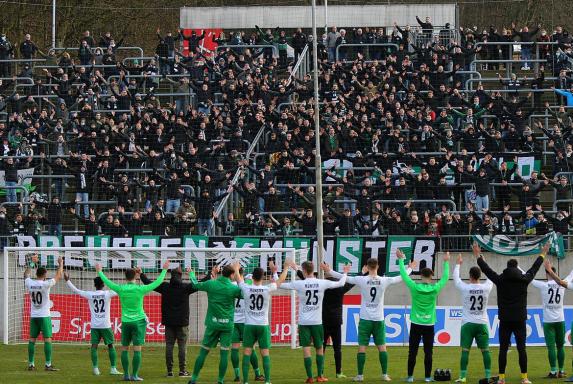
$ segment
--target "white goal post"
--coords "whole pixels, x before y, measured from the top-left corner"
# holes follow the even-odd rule
[[[104,269],[104,273],[112,280],[120,283],[124,281],[124,272],[126,268],[140,267],[150,280],[154,280],[158,275],[164,262],[170,259],[172,268],[192,268],[200,279],[216,265],[222,266],[239,261],[247,275],[257,266],[266,270],[266,280],[270,280],[269,261],[274,261],[280,272],[286,258],[290,258],[299,263],[308,259],[309,249],[297,250],[293,248],[222,248],[80,247],[6,247],[3,254],[2,327],[4,344],[25,343],[28,337],[31,300],[25,289],[24,272],[32,255],[38,255],[39,265],[47,268],[49,277],[55,275],[58,257],[64,258],[64,271],[68,273],[73,284],[81,290],[94,290],[93,280],[96,276],[95,265],[99,262]],[[90,314],[87,301],[73,292],[62,279],[50,292],[53,341],[64,343],[88,343],[90,334]],[[272,297],[270,320],[273,345],[289,345],[294,349],[297,345],[296,322],[297,302],[294,291],[278,290]],[[189,296],[190,309],[189,322],[189,343],[199,344],[204,334],[204,319],[207,307],[207,301],[205,292],[197,292]],[[164,331],[161,321],[161,305],[160,294],[153,292],[145,297],[144,306],[148,319],[146,340],[151,343],[162,343]],[[121,319],[118,298],[113,299],[111,309],[112,330],[119,341]],[[292,271],[289,279],[296,279],[296,273]],[[188,282],[188,276],[184,271],[183,280]]]

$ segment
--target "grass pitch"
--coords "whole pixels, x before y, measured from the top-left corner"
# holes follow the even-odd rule
[[[102,375],[98,377],[92,375],[89,346],[72,346],[55,344],[53,358],[55,367],[62,369],[58,372],[44,372],[43,367],[44,362],[42,342],[36,345],[36,365],[38,370],[34,372],[27,372],[27,345],[0,346],[0,383],[12,384],[25,383],[57,384],[72,383],[77,384],[110,383],[120,382],[122,377],[108,375],[109,363],[106,351],[100,347],[99,364]],[[273,384],[292,383],[304,383],[305,377],[301,350],[293,350],[283,347],[277,347],[271,350]],[[166,377],[163,346],[144,346],[142,368],[140,374],[147,383],[186,383],[190,378]],[[356,373],[356,347],[343,347],[343,371],[349,378],[336,380],[332,348],[327,349],[325,369],[326,376],[334,383],[350,383],[352,378]],[[529,377],[533,383],[556,381],[544,379],[549,370],[546,349],[541,347],[529,347],[528,351],[529,365]],[[434,348],[434,368],[451,368],[454,379],[458,378],[460,349],[452,347]],[[406,375],[407,347],[389,347],[389,374],[395,382],[403,382]],[[365,370],[365,383],[379,383],[381,374],[378,362],[378,355],[375,347],[370,347],[367,352],[367,360]],[[210,353],[198,383],[216,383],[219,356],[218,349]],[[475,383],[484,375],[481,354],[478,349],[473,348],[470,354],[470,362],[468,370],[468,383]],[[516,350],[511,348],[508,358],[507,383],[516,383],[520,381]],[[423,352],[421,347],[414,376],[417,382],[423,382]],[[191,372],[198,351],[198,347],[188,347],[187,366]],[[496,374],[498,350],[492,347],[492,374]],[[571,353],[568,347],[565,366],[566,372],[571,373]],[[226,379],[227,384],[233,382],[233,374],[230,361]],[[316,366],[313,358],[313,371],[316,375]],[[259,363],[262,371],[262,361],[259,357]]]

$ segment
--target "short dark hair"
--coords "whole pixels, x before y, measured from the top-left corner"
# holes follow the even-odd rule
[[[233,267],[231,265],[227,265],[225,266],[224,267],[222,273],[223,276],[229,278],[233,275],[235,271]]]
[[[264,271],[262,268],[258,267],[254,269],[252,275],[253,280],[258,281],[262,280],[264,275]]]
[[[431,278],[433,276],[433,272],[431,268],[422,268],[420,272],[421,276],[427,278]]]
[[[375,258],[369,258],[366,263],[367,267],[370,269],[377,269],[378,267],[378,260]]]
[[[470,278],[477,280],[479,280],[481,276],[481,270],[479,267],[475,266],[471,268],[470,267],[469,274]]]
[[[314,266],[312,261],[304,261],[301,266],[303,271],[308,275],[311,275],[314,271]]]
[[[94,285],[97,290],[100,290],[104,288],[104,283],[100,276],[98,276],[94,278]]]
[[[46,267],[40,266],[42,267],[38,267],[38,269],[36,271],[36,275],[38,278],[42,278],[43,277],[47,274],[47,270]]]
[[[125,270],[125,278],[130,281],[134,279],[136,274],[135,270],[132,268],[130,268]]]
[[[508,268],[516,268],[518,266],[518,262],[517,259],[511,258],[513,259],[508,260],[507,265]]]

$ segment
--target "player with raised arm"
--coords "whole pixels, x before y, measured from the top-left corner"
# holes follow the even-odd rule
[[[32,255],[24,273],[25,283],[26,290],[29,292],[31,301],[30,312],[30,335],[28,346],[28,370],[35,370],[35,344],[40,332],[44,339],[45,371],[59,371],[52,364],[52,327],[50,305],[51,307],[50,292],[51,288],[62,278],[64,262],[60,256],[58,259],[58,268],[53,278],[47,278],[47,270],[44,266],[39,266],[39,257],[36,254]],[[36,279],[31,278],[31,269],[36,268]]]
[[[540,255],[528,271],[524,273],[518,266],[517,260],[513,258],[507,261],[507,267],[500,275],[492,270],[480,254],[477,260],[478,265],[484,274],[496,285],[498,300],[497,299],[499,318],[499,338],[500,346],[498,359],[499,371],[498,384],[505,384],[505,373],[507,362],[507,355],[512,333],[515,337],[516,345],[518,351],[521,374],[521,384],[530,384],[527,371],[527,361],[526,342],[527,330],[526,326],[527,312],[527,288],[537,273],[550,246],[550,242],[548,240],[544,245]]]
[[[195,384],[206,359],[211,349],[220,344],[220,357],[218,378],[217,383],[223,383],[228,364],[228,357],[232,339],[235,299],[241,298],[241,289],[231,281],[235,278],[235,270],[233,266],[228,265],[223,268],[222,275],[216,279],[203,282],[198,282],[193,271],[190,272],[191,282],[198,291],[203,291],[207,293],[208,303],[207,312],[205,318],[205,331],[199,354],[195,362],[190,384]]]
[[[423,341],[424,349],[424,355],[425,381],[429,382],[433,381],[431,374],[433,359],[433,347],[435,332],[434,327],[436,320],[436,306],[437,296],[447,283],[449,276],[449,263],[450,255],[448,251],[444,257],[443,270],[442,276],[436,284],[432,280],[433,272],[431,268],[423,268],[420,272],[422,281],[418,283],[412,280],[408,274],[404,263],[405,255],[399,248],[396,253],[399,262],[400,274],[411,294],[412,300],[410,320],[411,320],[411,326],[409,336],[409,346],[407,371],[408,375],[407,382],[414,382],[413,375],[420,341]]]
[[[115,292],[108,290],[104,290],[104,282],[98,275],[94,280],[95,291],[86,291],[78,289],[71,281],[68,273],[64,273],[64,278],[69,288],[74,292],[83,298],[87,299],[90,310],[91,319],[90,324],[91,332],[91,354],[92,366],[94,375],[100,375],[98,363],[98,345],[102,339],[108,348],[108,354],[110,362],[110,375],[120,375],[123,374],[116,369],[116,351],[114,347],[114,334],[112,330],[110,315],[110,306],[113,297],[118,296]]]
[[[271,293],[277,289],[277,284],[273,282],[267,285],[263,285],[264,271],[262,268],[254,268],[252,276],[252,284],[246,284],[241,273],[239,273],[240,266],[238,262],[235,265],[235,276],[243,295],[245,304],[244,310],[245,318],[245,323],[243,335],[243,341],[244,353],[242,364],[243,383],[247,384],[249,380],[249,369],[251,362],[251,354],[253,351],[254,345],[257,341],[262,357],[265,383],[270,384],[271,380],[271,363],[269,351],[271,344],[271,332],[269,324],[269,312],[271,301]],[[280,280],[276,275],[277,269],[272,260],[269,265],[274,280]],[[286,278],[289,269],[284,269],[282,274]]]
[[[136,284],[136,278],[137,274],[135,269],[129,268],[125,270],[125,274],[126,284],[118,284],[113,282],[106,277],[102,270],[102,266],[98,263],[95,268],[99,276],[102,280],[110,289],[118,294],[121,306],[121,342],[122,346],[121,361],[124,372],[124,381],[144,381],[139,375],[142,357],[141,351],[145,341],[147,322],[147,317],[144,311],[144,296],[155,289],[163,282],[170,264],[168,259],[162,266],[162,272],[154,282],[148,285],[140,285]],[[129,352],[130,344],[133,344],[132,376],[129,375]]]
[[[561,287],[566,289],[573,290],[573,271],[563,280],[557,275],[555,269],[547,258],[545,261],[545,267],[548,277],[550,278]],[[557,297],[559,290],[555,289],[553,296],[553,306],[558,303],[561,307],[562,312],[563,310],[563,294],[560,294],[559,300]],[[556,377],[564,377],[567,375],[563,372],[564,366],[564,349],[563,352],[563,364],[559,359],[559,349],[557,349],[559,364],[559,371]],[[547,345],[549,350],[548,335],[545,329],[545,316],[544,318],[544,331]],[[547,284],[548,286],[546,292],[548,296],[552,296],[549,290],[551,285]],[[568,382],[573,382],[573,376],[571,376],[564,381]],[[557,330],[549,330],[550,336],[551,338],[553,332],[557,333]],[[557,337],[555,337],[555,341],[558,346],[561,341],[557,341]],[[546,295],[542,295],[543,300],[545,304],[545,296]],[[563,329],[563,340],[565,335],[565,329]],[[558,329],[560,337],[561,335],[561,330]],[[544,316],[545,314],[545,305],[544,306]],[[552,352],[548,351],[549,355]]]
[[[550,372],[546,378],[566,378],[566,373],[564,372],[565,352],[565,335],[566,331],[565,324],[564,310],[563,306],[565,291],[559,283],[553,280],[549,273],[546,272],[547,281],[533,280],[531,284],[539,290],[543,308],[543,326],[545,342],[548,352],[548,357],[550,368]],[[563,280],[567,283],[573,279],[571,274]],[[555,269],[551,267],[552,270],[555,274]]]
[[[305,280],[299,280],[288,283],[284,283],[284,278],[280,278],[277,284],[279,288],[297,291],[299,299],[298,322],[298,328],[300,343],[303,350],[304,360],[304,364],[307,376],[306,383],[313,383],[311,345],[314,345],[316,352],[317,376],[317,382],[325,382],[329,380],[324,376],[324,360],[322,314],[322,303],[325,290],[344,286],[350,266],[346,265],[344,268],[344,273],[339,281],[332,281],[316,278],[314,274],[314,264],[310,261],[304,261],[301,266]],[[292,260],[286,260],[284,268],[287,269],[290,267],[297,268]]]
[[[385,321],[384,318],[384,301],[385,291],[390,285],[398,283],[402,281],[402,276],[388,277],[378,275],[378,260],[374,258],[369,258],[363,269],[363,273],[369,273],[364,276],[348,276],[345,282],[359,286],[361,294],[361,304],[359,316],[358,337],[358,343],[359,347],[357,355],[357,375],[352,381],[359,382],[364,381],[364,369],[366,358],[366,349],[370,342],[371,335],[379,353],[379,361],[382,373],[382,381],[392,381],[388,374],[388,355],[386,347]],[[333,271],[326,265],[325,271],[335,278],[342,278],[343,274]],[[408,269],[408,274],[412,273],[412,269],[416,267],[416,262],[411,262]]]
[[[236,299],[234,310],[234,322],[231,351],[231,361],[235,377],[233,382],[241,382],[239,365],[240,365],[239,349],[243,338],[245,323],[245,302],[242,297]],[[250,357],[251,364],[255,372],[255,381],[265,381],[265,376],[260,374],[257,355],[253,347]],[[244,269],[240,267],[238,271],[235,275],[236,280],[238,281],[239,274],[242,280],[243,277]],[[237,282],[233,282],[235,284],[238,286]]]
[[[465,384],[470,350],[474,340],[476,341],[477,347],[481,350],[485,372],[485,376],[488,380],[491,375],[491,354],[489,348],[489,324],[487,312],[487,306],[490,293],[493,288],[493,284],[489,279],[480,284],[481,273],[481,269],[476,266],[471,267],[469,271],[470,283],[463,282],[460,277],[460,269],[463,262],[461,254],[459,254],[453,274],[455,286],[460,292],[462,305],[462,325],[460,333],[460,345],[462,349],[460,363],[460,375],[456,382]],[[478,257],[480,253],[480,249],[476,242],[472,247],[474,256]]]

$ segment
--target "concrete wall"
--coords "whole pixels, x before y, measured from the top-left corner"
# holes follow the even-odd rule
[[[189,7],[181,8],[180,15],[180,28],[185,29],[210,29],[214,28],[233,29],[251,29],[256,25],[265,28],[274,28],[278,26],[282,28],[310,28],[312,24],[312,12],[310,6],[254,6],[252,7]],[[425,16],[430,16],[434,25],[441,26],[449,22],[452,26],[456,26],[456,4],[428,4],[426,5],[374,5],[328,6],[328,25],[335,25],[339,27],[349,27],[358,26],[367,27],[392,26],[395,21],[400,25],[407,25],[418,26],[415,16],[419,16],[422,20]],[[325,23],[324,7],[320,6],[317,9],[317,26],[324,27]]]

